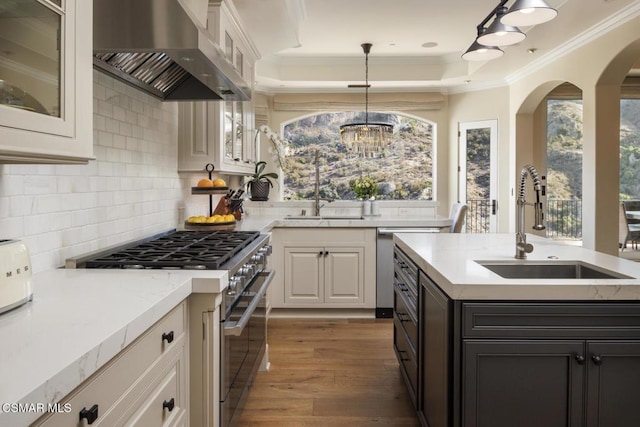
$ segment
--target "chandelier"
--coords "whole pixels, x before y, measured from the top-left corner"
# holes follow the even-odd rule
[[[365,54],[365,85],[349,85],[350,88],[365,88],[365,119],[364,123],[351,123],[340,126],[340,139],[350,152],[362,157],[376,157],[378,153],[382,152],[389,143],[392,138],[394,130],[393,125],[384,123],[369,123],[368,118],[368,90],[370,86],[368,82],[368,57],[372,44],[370,43],[365,43],[361,45]]]

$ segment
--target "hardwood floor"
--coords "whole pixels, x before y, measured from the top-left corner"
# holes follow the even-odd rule
[[[393,328],[391,319],[289,319],[275,318],[268,321],[268,338],[271,367],[269,372],[259,372],[248,397],[245,409],[240,420],[240,426],[317,427],[420,426],[402,379],[392,345]]]

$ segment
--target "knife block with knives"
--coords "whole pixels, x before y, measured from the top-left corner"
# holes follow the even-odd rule
[[[225,196],[221,198],[214,210],[214,214],[225,215],[229,214],[233,214],[236,220],[240,220],[242,216],[243,210],[242,206],[243,202],[242,196],[245,191],[241,189],[239,190],[230,190]]]

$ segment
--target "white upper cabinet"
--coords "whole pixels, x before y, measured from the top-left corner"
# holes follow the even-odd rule
[[[93,158],[93,125],[92,38],[93,6],[91,1],[77,0],[24,0],[0,5],[0,134],[0,163],[84,163]]]
[[[203,171],[207,163],[213,163],[217,171],[235,174],[242,174],[254,172],[255,158],[253,120],[253,101],[244,102],[232,101],[207,102],[201,101],[194,102],[182,102],[179,108],[179,155],[178,170],[182,172]]]
[[[249,174],[254,171],[256,159],[254,101],[204,101],[182,102],[179,108],[179,153],[178,170],[182,172],[202,171],[207,163],[213,163],[217,171],[234,174]],[[209,1],[207,28],[227,60],[242,76],[249,88],[253,88],[255,64],[258,54],[243,29],[233,6],[223,1]]]
[[[239,18],[238,13],[232,4],[219,0],[210,0],[209,4],[207,24],[207,30],[212,36],[214,41],[224,53],[225,57],[236,69],[242,76],[249,87],[253,87],[254,75],[253,71],[255,62],[258,56],[257,50],[243,28]]]

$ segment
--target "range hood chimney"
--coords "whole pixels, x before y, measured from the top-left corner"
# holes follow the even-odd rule
[[[94,67],[124,82],[163,100],[226,100],[245,101],[250,100],[251,91],[235,68],[228,62],[223,53],[215,44],[210,34],[190,16],[192,12],[184,8],[180,0],[94,0],[94,6]]]

